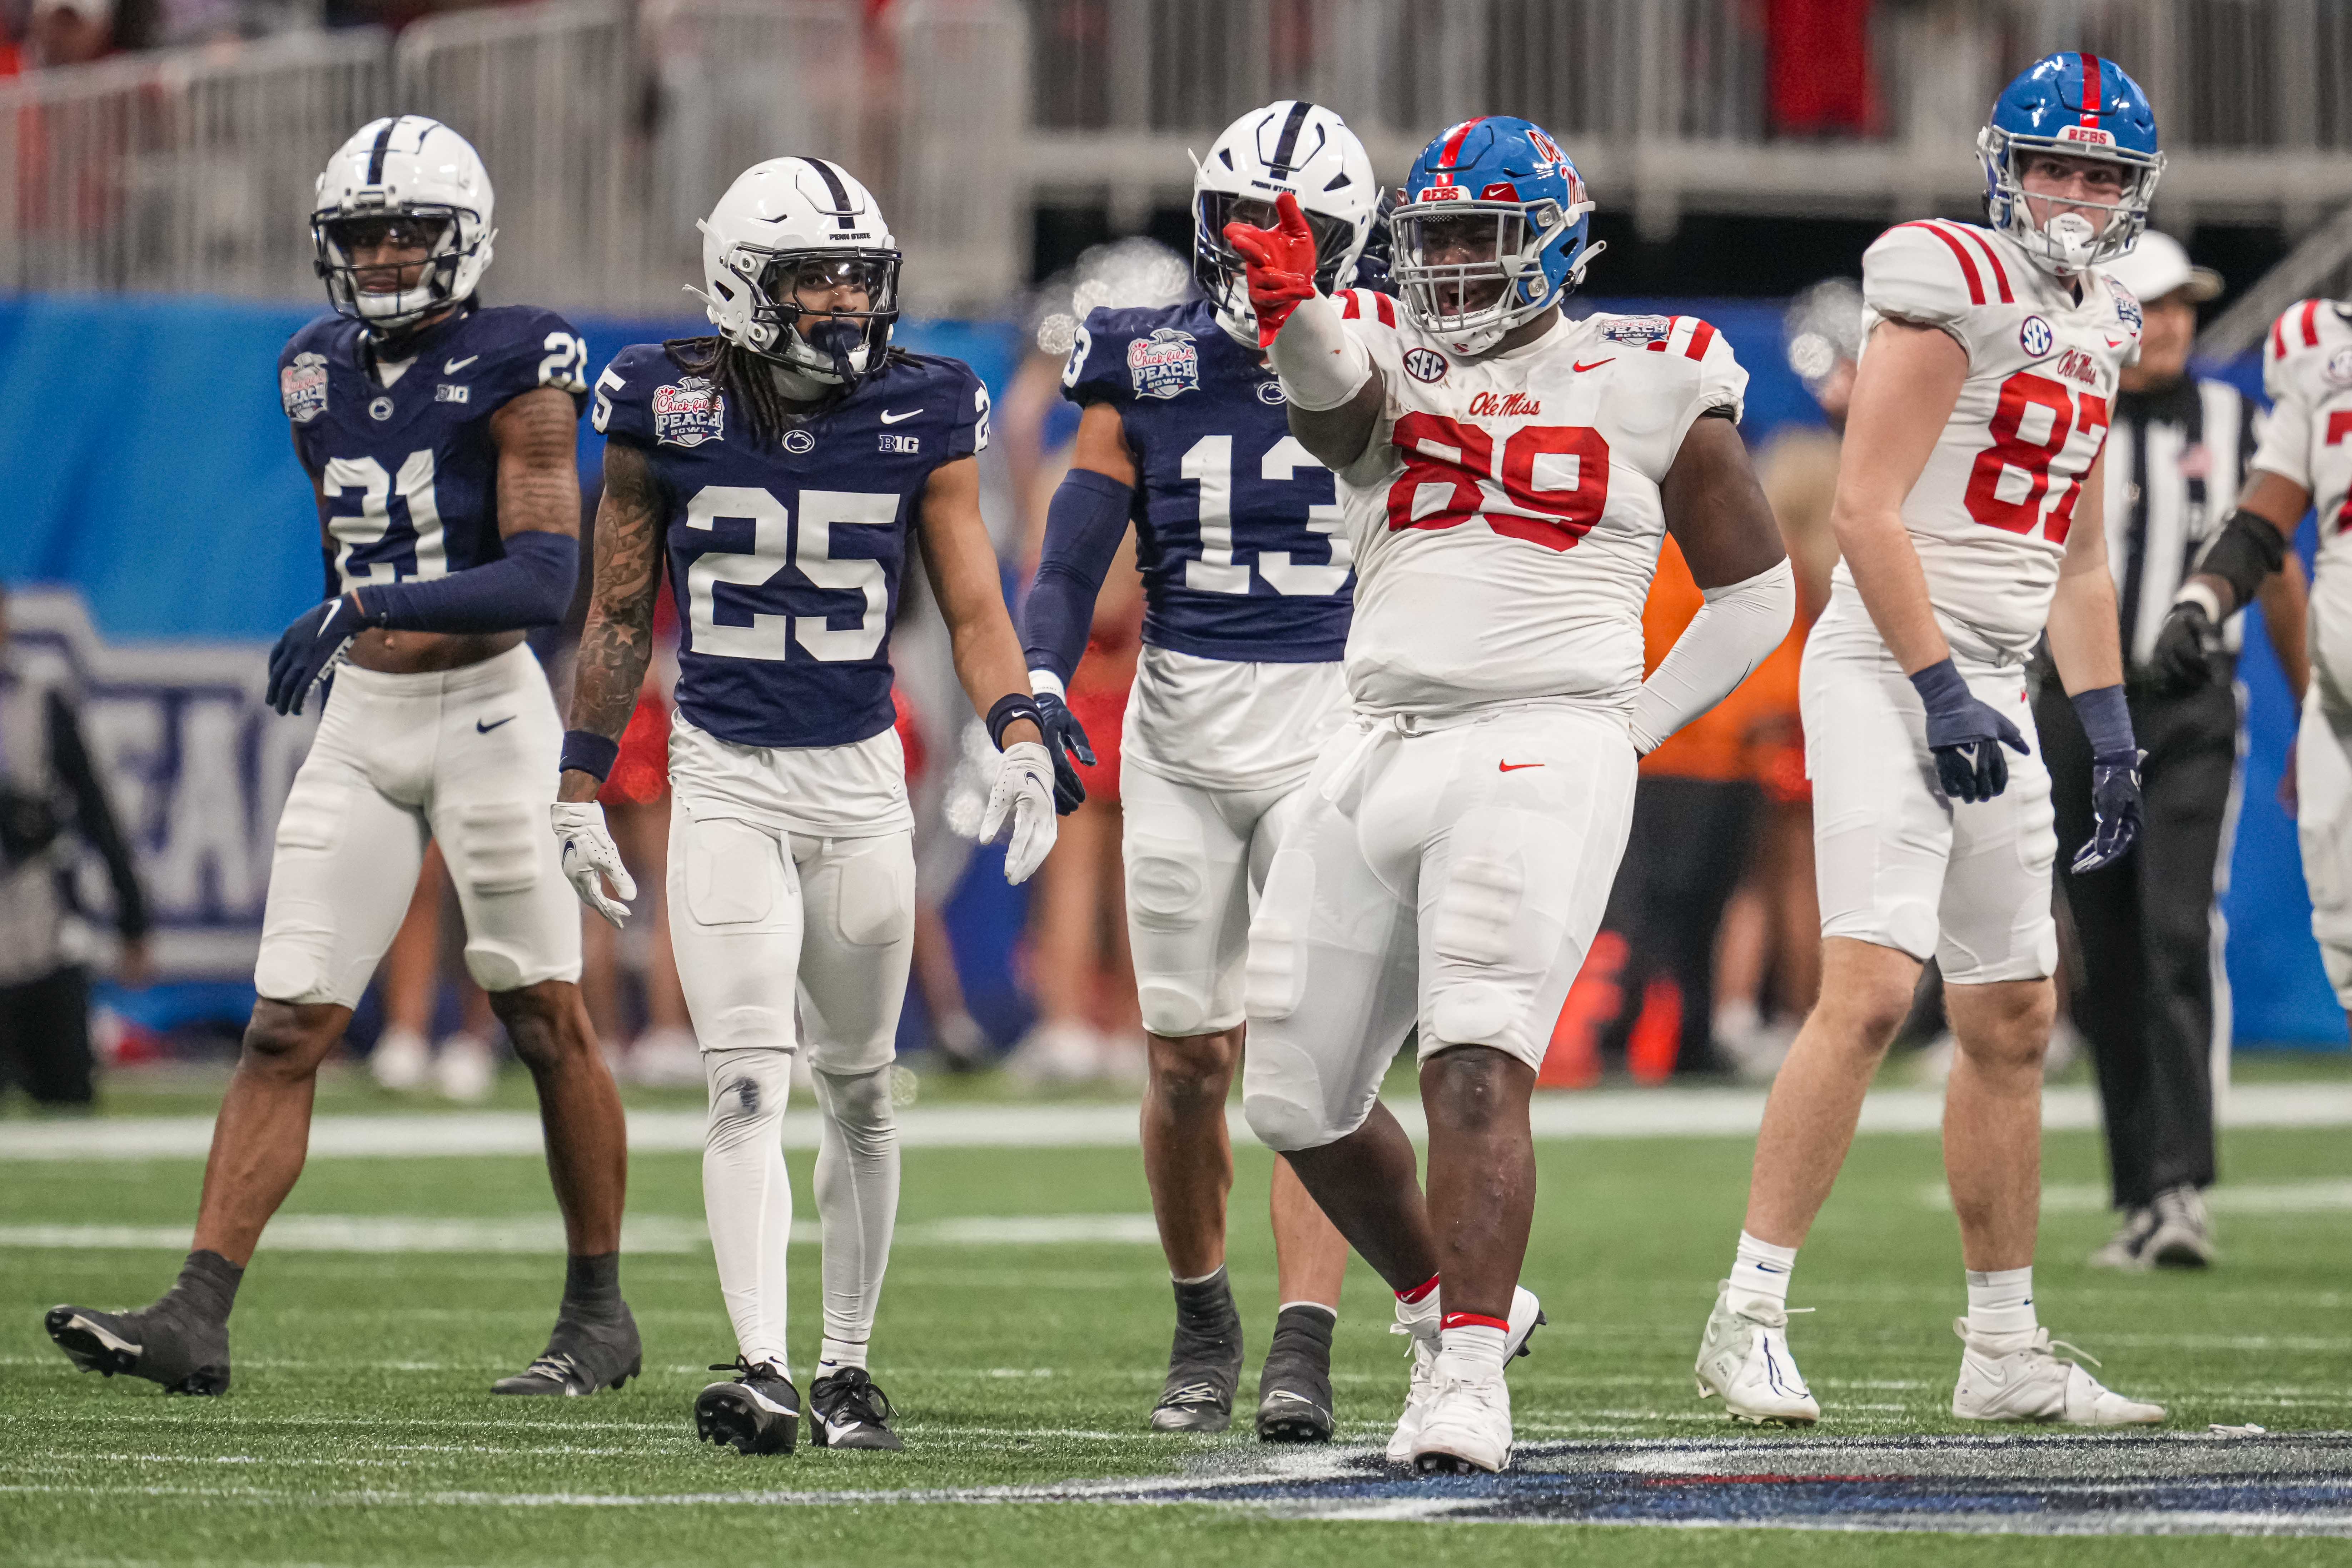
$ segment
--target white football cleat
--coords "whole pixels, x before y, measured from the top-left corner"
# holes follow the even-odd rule
[[[1820,1411],[1789,1349],[1786,1331],[1788,1310],[1765,1299],[1749,1296],[1735,1310],[1729,1280],[1719,1283],[1717,1300],[1707,1322],[1694,1372],[1701,1399],[1720,1395],[1732,1420],[1759,1425],[1811,1426],[1820,1420]]]
[[[1954,1320],[1954,1329],[1964,1342],[1963,1363],[1951,1404],[1954,1416],[1962,1420],[2011,1422],[2056,1422],[2090,1427],[2159,1424],[2168,1414],[2163,1406],[2129,1398],[2105,1387],[2081,1365],[2054,1353],[2060,1350],[2097,1365],[2095,1359],[2067,1342],[2053,1341],[2046,1327],[2029,1335],[1970,1336],[1963,1318]]]
[[[1436,1393],[1436,1365],[1439,1355],[1439,1331],[1433,1325],[1425,1335],[1402,1321],[1391,1324],[1391,1332],[1411,1336],[1412,1361],[1406,1404],[1386,1448],[1386,1458],[1392,1464],[1404,1465],[1412,1462],[1423,1425]],[[1516,1287],[1509,1316],[1505,1352],[1505,1364],[1528,1353],[1528,1343],[1535,1330],[1548,1321],[1538,1298],[1524,1287]]]
[[[432,1073],[431,1046],[422,1033],[404,1026],[391,1026],[383,1031],[368,1058],[369,1072],[378,1086],[389,1091],[403,1092],[422,1089]]]
[[[1433,1379],[1434,1389],[1410,1454],[1411,1463],[1420,1474],[1499,1472],[1509,1464],[1513,1444],[1509,1393],[1500,1370],[1463,1368],[1454,1358],[1438,1356]]]
[[[489,1098],[495,1089],[498,1068],[491,1043],[469,1033],[459,1032],[443,1040],[434,1069],[437,1087],[444,1099],[461,1103],[478,1103]]]

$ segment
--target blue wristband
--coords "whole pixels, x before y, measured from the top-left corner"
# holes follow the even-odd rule
[[[1013,722],[1026,720],[1036,724],[1042,734],[1045,728],[1042,710],[1034,697],[1026,693],[1009,693],[992,705],[987,717],[987,728],[992,742],[1002,752],[1003,745],[1002,733]]]
[[[563,735],[560,757],[560,771],[579,771],[588,773],[601,783],[606,779],[616,761],[619,749],[619,741],[583,730],[569,730]]]
[[[2136,740],[2124,687],[2114,685],[2076,693],[2071,697],[2095,760],[2137,753]]]

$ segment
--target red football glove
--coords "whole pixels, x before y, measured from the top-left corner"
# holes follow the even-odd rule
[[[1285,192],[1276,196],[1277,226],[1265,230],[1238,221],[1225,226],[1224,239],[1244,260],[1248,294],[1257,320],[1261,349],[1270,348],[1293,308],[1316,294],[1315,277],[1318,258],[1314,236],[1294,195]]]

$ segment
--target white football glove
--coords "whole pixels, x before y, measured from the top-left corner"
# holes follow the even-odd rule
[[[1043,742],[1024,742],[1007,746],[1002,753],[998,772],[979,831],[980,843],[994,842],[1010,813],[1013,826],[1004,870],[1008,882],[1018,886],[1034,873],[1055,845],[1057,828],[1054,803],[1054,775],[1051,756]]]
[[[630,912],[624,901],[636,897],[636,888],[609,833],[601,804],[592,801],[577,803],[556,802],[551,807],[552,827],[561,847],[562,868],[579,898],[616,929],[623,927]],[[607,895],[603,881],[608,880],[619,900]]]

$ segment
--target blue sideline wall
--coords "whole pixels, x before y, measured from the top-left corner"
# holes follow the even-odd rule
[[[266,645],[321,588],[308,484],[292,460],[276,389],[276,357],[287,338],[315,312],[305,306],[205,300],[24,296],[0,298],[0,579],[75,587],[108,643],[213,639]],[[2347,1035],[2314,947],[2293,826],[2274,795],[2294,721],[2283,677],[2258,628],[2250,626],[2241,670],[2249,702],[2249,754],[2230,893],[2228,956],[2239,1039],[2341,1048]],[[1750,301],[1600,300],[1594,308],[1703,314],[1723,331],[1751,374],[1744,430],[1754,443],[1786,423],[1819,423],[1819,412],[1784,363],[1778,305]],[[914,322],[899,330],[905,345],[968,359],[1001,397],[1017,360],[1017,334],[1003,322]],[[622,345],[698,331],[691,318],[644,321],[580,318],[596,369]],[[582,422],[583,477],[593,481],[602,443]],[[2251,360],[2221,370],[2253,391],[2259,370]],[[1001,938],[1004,909],[968,913]]]

